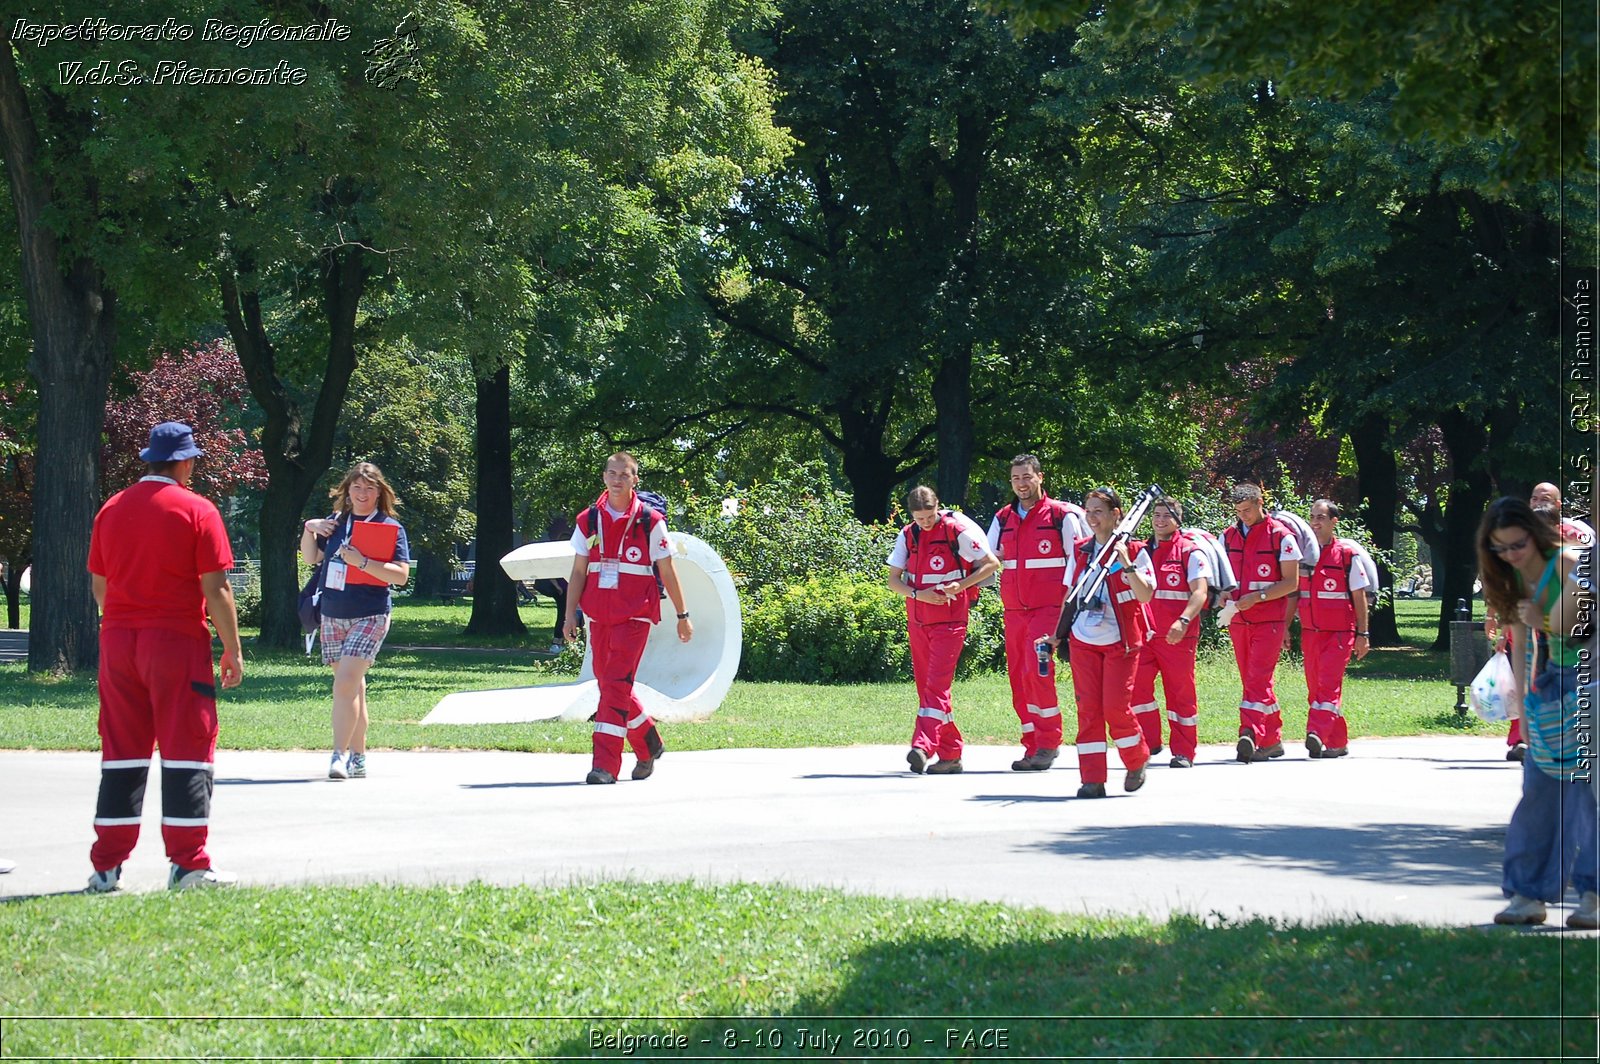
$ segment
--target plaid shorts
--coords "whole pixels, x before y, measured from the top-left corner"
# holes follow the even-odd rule
[[[351,619],[331,618],[324,615],[321,620],[320,638],[323,664],[333,665],[342,657],[360,658],[369,661],[374,661],[388,631],[390,622],[388,613]]]

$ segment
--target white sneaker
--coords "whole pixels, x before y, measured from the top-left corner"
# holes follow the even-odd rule
[[[1567,927],[1575,929],[1588,930],[1600,929],[1600,893],[1585,890],[1581,895],[1579,908],[1571,913],[1566,922]]]
[[[345,766],[344,760],[336,750],[331,756],[328,772],[328,779],[343,780],[348,778],[349,774]]]
[[[12,872],[16,867],[15,862],[0,857],[0,874],[6,874]]]
[[[1494,923],[1504,925],[1531,925],[1544,923],[1547,917],[1546,906],[1541,900],[1514,895],[1506,908],[1494,916]]]
[[[186,870],[173,863],[170,868],[168,890],[182,890],[231,886],[236,884],[237,878],[234,874],[209,869]]]
[[[356,779],[365,778],[367,775],[365,754],[351,751],[348,757],[347,766],[347,771],[349,778]]]
[[[85,889],[85,893],[95,894],[110,893],[120,889],[119,885],[121,866],[103,871],[95,871],[91,876]]]

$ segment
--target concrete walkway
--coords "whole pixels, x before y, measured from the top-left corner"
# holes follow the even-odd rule
[[[987,900],[1090,913],[1264,915],[1301,920],[1344,918],[1446,925],[1486,924],[1499,905],[1503,829],[1519,794],[1521,766],[1505,762],[1503,742],[1490,738],[1432,737],[1357,741],[1349,759],[1310,762],[1298,746],[1283,760],[1246,766],[1232,761],[1232,747],[1204,747],[1195,769],[1173,771],[1160,756],[1140,794],[1121,794],[1121,770],[1113,771],[1107,800],[1076,801],[1078,779],[1070,752],[1047,774],[1011,773],[1014,748],[969,747],[962,776],[912,776],[900,747],[669,752],[651,780],[618,785],[584,786],[588,756],[489,752],[374,752],[366,781],[327,781],[325,753],[224,751],[219,755],[211,850],[218,865],[252,885],[365,882],[555,884],[614,877],[776,882],[837,887],[860,893]],[[97,754],[0,752],[0,852],[20,866],[0,881],[0,896],[77,891],[85,882],[98,773]],[[124,870],[124,887],[140,892],[164,887],[156,775],[152,776],[142,843]]]

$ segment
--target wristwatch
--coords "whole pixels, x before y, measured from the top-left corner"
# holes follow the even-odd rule
[[[691,613],[687,612],[676,613],[677,619],[681,620],[685,619],[689,619]]]

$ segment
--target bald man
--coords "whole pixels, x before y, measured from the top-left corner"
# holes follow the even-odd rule
[[[1552,510],[1562,537],[1569,545],[1587,547],[1595,542],[1595,531],[1589,524],[1581,520],[1563,517],[1561,513],[1563,501],[1559,488],[1554,483],[1544,482],[1535,486],[1530,494],[1529,505],[1536,511],[1547,509]]]

